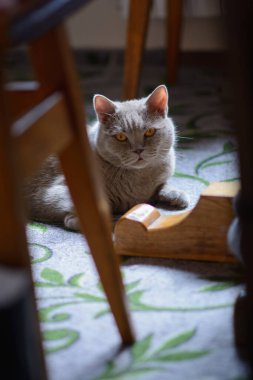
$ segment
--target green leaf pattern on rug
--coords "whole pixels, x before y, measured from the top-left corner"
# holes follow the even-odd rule
[[[185,331],[182,333],[173,338],[171,338],[167,341],[164,343],[163,343],[161,347],[157,349],[156,353],[159,354],[159,353],[171,348],[174,348],[191,339],[196,333],[196,329],[192,329],[194,330]]]
[[[68,279],[67,283],[72,286],[74,287],[78,287],[82,288],[82,284],[84,276],[84,273],[78,273],[74,275]]]
[[[221,291],[235,287],[238,284],[234,282],[223,282],[225,283],[220,283],[207,286],[204,287],[199,290],[201,292],[216,292]]]
[[[99,318],[111,312],[110,311],[100,281],[97,285],[97,289],[100,291],[101,295],[84,292],[76,292],[69,296],[63,297],[59,297],[55,296],[46,298],[49,299],[53,298],[60,299],[65,298],[70,300],[64,303],[61,302],[42,309],[40,309],[41,318],[43,322],[52,322],[69,319],[70,315],[65,313],[63,314],[57,314],[50,316],[53,311],[64,306],[85,303],[98,303],[106,305],[106,307],[95,314],[94,318]],[[148,312],[148,311],[167,312],[185,312],[208,311],[226,308],[234,306],[230,303],[226,304],[222,304],[202,306],[179,306],[175,307],[171,306],[157,306],[150,304],[144,303],[141,299],[145,292],[145,290],[136,290],[136,287],[140,284],[140,280],[135,281],[125,285],[126,292],[128,299],[129,307],[131,311]],[[48,281],[44,282],[35,282],[36,287],[63,287],[61,286],[72,288],[81,287],[79,281],[83,275],[81,272],[74,277],[74,283],[72,276],[69,280],[65,281],[62,274],[55,270],[45,267],[41,273],[41,277]],[[208,291],[208,288],[204,291]],[[203,291],[203,289],[199,290]]]
[[[210,184],[209,181],[196,175],[191,175],[189,174],[176,171],[173,176],[177,178],[184,178],[189,179],[200,182],[207,186]]]
[[[65,329],[44,330],[42,335],[43,337],[44,342],[46,342],[45,352],[48,353],[53,353],[69,347],[76,342],[79,338],[79,334],[76,330],[70,329]]]
[[[56,311],[60,308],[71,305],[79,304],[81,302],[75,301],[70,301],[68,302],[63,302],[39,309],[39,311],[40,321],[45,323],[48,322],[52,323],[53,322],[60,322],[65,321],[70,319],[71,315],[71,314],[66,312],[56,313],[54,312]]]
[[[213,276],[199,277],[205,280],[208,280],[215,283],[206,286],[206,285],[200,288],[198,292],[217,292],[233,288],[241,284],[242,284],[243,280],[241,275],[239,274],[241,273],[234,273],[234,275],[219,277],[221,276]]]
[[[145,303],[141,301],[141,299],[145,292],[145,290],[137,290],[131,291],[140,284],[140,280],[137,281],[132,282],[130,288],[131,292],[129,292],[129,288],[127,284],[125,286],[126,292],[127,294],[129,307],[131,311],[135,311],[146,312],[150,311],[165,312],[184,312],[209,311],[214,310],[221,309],[234,306],[230,303],[226,304],[215,305],[201,306],[191,306],[193,307],[185,306],[180,306],[176,307],[170,306],[157,306],[150,304]],[[111,312],[107,306],[106,308],[102,310],[95,315],[95,318],[99,318]],[[102,290],[100,287],[99,285],[99,289]],[[101,302],[101,300],[98,301]]]
[[[82,288],[82,281],[84,277],[84,273],[78,273],[66,280],[64,278],[62,274],[58,271],[54,269],[48,268],[44,268],[41,273],[40,276],[43,280],[47,280],[45,281],[35,281],[35,286],[38,287],[59,287]]]
[[[145,338],[140,341],[135,343],[131,350],[132,354],[133,357],[136,361],[144,357],[149,348],[150,348],[151,342],[153,338],[153,334],[150,334]]]
[[[34,222],[31,223],[30,222],[28,226],[32,229],[34,229],[42,233],[43,233],[47,232],[48,228],[46,224]]]
[[[65,296],[56,295],[46,297],[47,300],[54,299],[62,301],[45,307],[40,308],[39,313],[41,322],[46,323],[54,323],[68,321],[71,319],[71,313],[75,313],[73,308],[70,312],[61,312],[60,309],[84,303],[93,303],[106,305],[105,307],[94,315],[94,318],[99,318],[111,312],[102,288],[101,282],[98,282],[96,287],[100,294],[89,293],[81,291],[77,292],[72,292],[71,295]],[[143,302],[142,300],[145,290],[139,288],[142,280],[138,279],[125,284],[125,288],[128,300],[130,310],[134,312],[146,312],[150,311],[163,312],[185,312],[208,311],[225,308],[234,306],[231,304],[222,304],[202,306],[157,306]],[[35,285],[40,288],[57,288],[66,287],[69,289],[84,289],[85,285],[83,280],[85,275],[84,273],[78,273],[69,278],[65,279],[62,273],[54,269],[46,267],[41,271],[40,276],[43,281],[36,281]],[[184,335],[179,335],[175,338],[165,342],[165,346],[161,346],[158,350],[163,351],[166,349],[173,348],[190,339],[195,335],[195,330],[184,332]],[[229,288],[238,285],[238,282],[229,281],[227,282],[221,282],[205,286],[198,290],[201,292],[208,292],[221,291]],[[143,356],[148,349],[152,338],[150,335],[133,347],[133,355],[139,356]],[[189,356],[198,356],[198,352],[192,353],[185,352],[177,356],[170,356],[171,360],[184,360],[183,358]],[[59,350],[70,346],[70,342],[67,346],[57,346]],[[71,341],[73,345],[76,340]],[[216,279],[210,278],[211,281]],[[64,303],[61,299],[65,299]],[[167,356],[167,361],[170,359]]]
[[[35,243],[30,243],[32,244],[29,244],[31,260],[32,265],[33,264],[40,263],[49,259],[50,259],[53,254],[52,251],[47,246]]]
[[[193,360],[203,357],[209,354],[210,350],[203,349],[197,350],[180,350],[180,347],[192,339],[193,339],[197,332],[195,328],[188,331],[184,331],[174,336],[169,338],[159,346],[153,349],[153,343],[154,335],[151,334],[136,342],[130,350],[130,355],[128,358],[127,364],[121,364],[120,360],[116,364],[116,360],[108,362],[105,371],[95,380],[124,379],[130,379],[134,375],[138,376],[139,375],[147,374],[150,372],[160,372],[168,369],[168,365],[173,362]]]
[[[233,153],[237,151],[237,149],[233,143],[229,141],[225,143],[224,143],[222,151],[208,157],[203,160],[200,161],[195,167],[195,171],[196,175],[199,175],[200,170],[202,170],[207,167],[209,167],[206,165],[211,163],[214,165],[218,163],[212,162],[214,159],[219,158],[230,153]]]
[[[58,271],[53,269],[47,268],[43,269],[43,270],[41,274],[41,277],[46,280],[50,283],[57,285],[64,285],[64,279],[62,274]]]

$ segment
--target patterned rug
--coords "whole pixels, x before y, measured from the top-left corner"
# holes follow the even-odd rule
[[[133,325],[137,338],[136,344],[127,350],[119,351],[120,339],[107,303],[86,242],[81,235],[50,225],[31,223],[27,229],[45,352],[50,380],[166,380],[170,379],[211,380],[245,380],[249,377],[246,363],[240,358],[234,344],[233,323],[233,304],[244,288],[240,266],[223,264],[141,258],[127,258],[121,267]],[[169,89],[170,95],[170,114],[178,127],[177,165],[175,174],[171,181],[176,187],[186,190],[191,198],[191,207],[195,204],[201,191],[212,181],[233,181],[238,179],[236,144],[230,128],[231,124],[226,106],[229,100],[222,73],[212,69],[182,67],[178,85]],[[94,118],[91,105],[91,94],[101,93],[113,99],[119,98],[121,90],[122,67],[113,54],[105,65],[102,57],[97,58],[97,62],[78,62],[81,82],[85,89],[87,102],[86,107],[90,120]],[[145,65],[141,87],[141,94],[146,94],[164,81],[164,68],[159,62]]]

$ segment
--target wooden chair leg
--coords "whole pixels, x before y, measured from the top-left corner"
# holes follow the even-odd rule
[[[10,134],[11,124],[7,110],[2,83],[0,81],[0,167],[0,205],[1,215],[0,222],[1,226],[0,231],[0,241],[1,245],[0,260],[1,264],[20,267],[27,267],[29,263],[27,247],[25,235],[24,222],[24,216],[22,212],[21,204],[19,198],[17,182],[17,173],[15,170],[15,157]]]
[[[10,134],[11,128],[6,109],[5,99],[3,95],[3,87],[0,82],[0,184],[0,208],[1,212],[0,227],[0,251],[1,283],[8,281],[18,282],[17,294],[12,295],[8,288],[5,293],[10,295],[7,305],[1,303],[1,296],[0,299],[0,325],[6,321],[5,331],[3,335],[7,339],[4,343],[1,335],[1,345],[9,345],[8,341],[15,331],[17,332],[15,338],[18,342],[13,342],[13,357],[8,359],[8,363],[17,360],[24,360],[20,368],[20,363],[13,362],[14,367],[16,364],[22,373],[19,373],[20,378],[44,380],[47,379],[41,342],[40,331],[35,301],[30,262],[25,230],[25,221],[23,214],[21,198],[18,192],[20,188],[16,172],[15,157],[14,151]],[[30,323],[28,336],[17,331],[24,328],[26,323]],[[29,353],[29,357],[23,354],[28,347]],[[16,372],[11,370],[8,375],[9,378],[14,378],[9,374]],[[29,359],[34,362],[31,370]],[[1,373],[4,378],[4,373]]]
[[[123,89],[123,99],[131,99],[137,96],[143,53],[144,46],[146,38],[148,24],[151,5],[151,0],[131,0],[130,5],[128,19],[127,39],[126,43],[125,56],[124,70]]]
[[[182,0],[167,0],[167,75],[168,83],[171,84],[175,83],[177,79],[178,63],[179,59],[180,41],[181,35],[182,13],[182,7],[183,5]]]
[[[114,251],[112,242],[108,208],[97,176],[98,174],[92,158],[93,154],[90,147],[85,127],[85,121],[81,96],[72,56],[63,27],[59,27],[40,40],[34,43],[31,50],[33,62],[40,82],[46,86],[55,83],[59,85],[65,95],[74,136],[72,142],[69,147],[65,149],[59,157],[80,221],[81,227],[85,234],[93,256],[106,294],[124,343],[132,343],[134,339],[125,304],[123,288],[119,267]]]
[[[102,194],[100,185],[95,181],[94,174],[96,170],[91,159],[92,153],[87,149],[83,150],[77,138],[71,145],[71,146],[65,150],[61,156],[61,164],[72,196],[82,229],[85,235],[92,253],[99,275],[122,339],[125,344],[130,344],[134,342],[133,334],[126,309],[124,291],[118,261],[114,251],[111,235],[111,225],[108,218],[109,212],[107,204]]]

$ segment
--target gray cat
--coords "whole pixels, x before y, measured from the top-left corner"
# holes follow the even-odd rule
[[[188,198],[185,193],[171,189],[167,182],[174,171],[175,165],[175,128],[171,118],[167,117],[168,109],[168,93],[165,85],[160,85],[148,97],[137,100],[133,100],[122,102],[114,102],[101,95],[94,95],[94,107],[98,120],[94,125],[88,128],[89,138],[96,155],[102,174],[105,190],[111,209],[112,213],[122,213],[138,203],[157,202],[180,209],[188,206]],[[62,174],[55,157],[50,157],[36,177],[27,185],[25,191],[30,210],[31,218],[46,222],[63,222],[67,228],[79,230],[79,223],[74,211],[72,202]]]

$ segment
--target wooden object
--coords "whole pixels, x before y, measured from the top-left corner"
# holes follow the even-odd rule
[[[152,3],[151,0],[130,0],[128,20],[127,35],[125,53],[123,85],[123,99],[129,99],[136,98],[138,94],[138,90],[143,57],[144,48],[147,36],[148,26],[151,7]],[[167,8],[167,24],[166,31],[167,53],[167,79],[170,84],[175,82],[177,78],[177,72],[179,52],[181,31],[182,15],[182,0],[166,0]]]
[[[124,74],[123,79],[123,99],[131,99],[136,97],[138,90],[140,78],[140,74],[142,63],[143,52],[146,39],[149,17],[151,6],[151,0],[130,0],[130,3],[128,19],[127,38],[125,52]]]
[[[227,231],[233,216],[232,203],[231,201],[238,191],[239,185],[234,183],[221,183],[212,184],[202,192],[199,201],[194,209],[174,214],[166,215],[160,215],[159,211],[153,206],[145,204],[137,205],[125,214],[121,218],[116,224],[115,229],[115,248],[117,253],[121,255],[159,257],[175,259],[183,259],[207,261],[228,262],[235,262],[234,257],[229,253],[227,245]]]
[[[17,150],[19,171],[22,176],[29,176],[35,173],[40,168],[42,164],[49,155],[54,153],[61,152],[70,142],[73,137],[72,129],[70,129],[68,115],[66,109],[66,105],[62,96],[60,93],[55,93],[47,98],[38,105],[34,107],[22,117],[13,124],[11,132],[14,139],[15,149]]]
[[[108,205],[105,199],[100,180],[97,175],[98,171],[95,163],[85,127],[85,120],[82,100],[77,77],[74,67],[73,59],[66,36],[64,28],[61,25],[33,43],[30,50],[32,62],[35,68],[38,80],[46,86],[55,86],[56,90],[63,87],[63,92],[66,103],[66,108],[73,136],[70,142],[58,155],[80,222],[81,228],[86,237],[114,317],[123,341],[127,344],[132,343],[134,339],[125,303],[124,291],[119,266],[111,238],[111,228]]]
[[[182,0],[167,0],[167,44],[167,79],[169,84],[175,83],[177,79],[177,75],[179,59],[179,51],[181,39],[182,13],[183,15],[183,4]]]
[[[6,267],[23,269],[28,283],[27,287],[29,290],[26,295],[26,304],[29,309],[22,312],[16,308],[16,318],[17,323],[22,330],[23,326],[21,319],[25,317],[34,339],[29,341],[29,361],[28,356],[22,361],[23,369],[19,376],[26,375],[22,378],[44,380],[47,378],[42,346],[40,342],[40,332],[33,286],[31,268],[30,270],[29,254],[26,236],[24,211],[20,191],[20,184],[18,172],[16,164],[17,160],[13,143],[10,132],[11,130],[11,123],[7,113],[8,105],[4,96],[3,85],[0,77],[0,178],[0,208],[1,212],[0,227],[0,264]],[[9,339],[13,333],[14,328],[5,323],[3,316],[5,310],[1,307],[0,325],[5,328],[5,335],[1,333],[1,343],[2,347],[6,344],[7,346],[11,344],[8,339],[4,340],[5,336],[9,335]],[[17,343],[13,342],[15,354],[9,358],[9,363],[11,362],[13,367],[20,368],[20,362],[15,363],[16,348]],[[17,301],[10,298],[6,303],[6,313],[8,314],[14,306]],[[38,369],[34,375],[33,370],[29,371],[30,360],[34,362]],[[16,377],[12,376],[12,370],[9,370],[8,379],[15,379]],[[4,293],[8,293],[3,286]],[[3,368],[3,377],[5,377],[5,373]],[[22,340],[18,345],[24,343]],[[15,313],[11,313],[13,317]],[[30,372],[31,376],[27,376]]]
[[[28,13],[21,13],[19,18],[13,21],[12,14],[0,14],[0,29],[5,28],[6,39],[0,38],[0,57],[4,55],[7,46],[14,42],[27,42],[36,81],[25,85],[5,85],[0,79],[0,184],[0,207],[1,211],[0,230],[0,264],[10,267],[19,267],[28,273],[33,306],[31,310],[36,322],[37,348],[41,362],[39,380],[46,379],[46,375],[37,316],[25,227],[26,223],[24,205],[21,195],[24,178],[34,173],[51,153],[57,154],[80,222],[81,229],[85,234],[118,329],[124,344],[133,344],[134,336],[128,314],[118,258],[115,253],[111,236],[111,226],[108,206],[97,174],[98,172],[86,131],[83,101],[80,91],[73,59],[64,27],[61,22],[68,9],[88,1],[76,0],[69,2],[58,0],[51,1],[39,2],[39,9],[33,14],[35,3]],[[48,23],[43,19],[49,10]],[[63,12],[55,12],[56,7]],[[32,33],[34,27],[37,35]],[[0,77],[2,72],[0,67]]]
[[[47,89],[40,87],[39,83],[34,81],[29,81],[25,82],[12,82],[8,83],[5,87],[5,95],[9,104],[10,114],[12,121],[14,121],[31,110],[31,108],[36,106],[52,93],[52,89]]]

